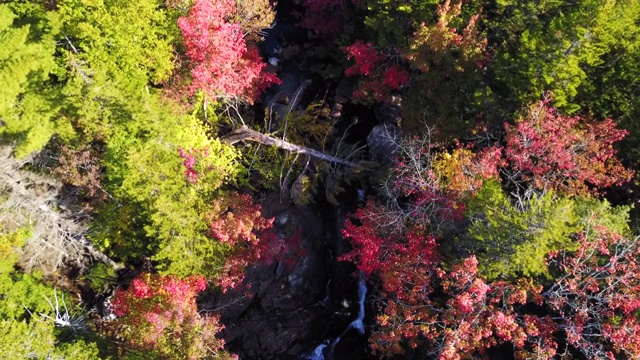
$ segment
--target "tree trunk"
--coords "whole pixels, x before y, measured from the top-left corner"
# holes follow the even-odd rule
[[[283,140],[272,137],[251,129],[244,125],[234,131],[220,140],[230,145],[232,145],[241,141],[251,141],[270,146],[274,146],[284,150],[296,153],[309,155],[325,161],[352,167],[358,166],[357,164],[319,151],[306,147],[293,144]]]

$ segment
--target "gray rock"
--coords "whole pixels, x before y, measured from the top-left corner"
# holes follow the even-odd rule
[[[369,150],[369,160],[384,164],[389,164],[393,162],[398,152],[399,148],[398,142],[401,140],[401,130],[396,126],[392,124],[381,124],[374,127],[368,135],[367,138],[367,143]]]
[[[274,221],[274,225],[277,227],[282,228],[286,226],[289,221],[290,216],[289,212],[285,210],[276,216]]]
[[[303,349],[303,345],[302,344],[298,342],[299,343],[295,343],[292,347],[287,350],[287,354],[294,356],[299,354],[302,350]]]

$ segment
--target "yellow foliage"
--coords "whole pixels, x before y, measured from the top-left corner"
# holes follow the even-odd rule
[[[241,26],[242,30],[249,39],[256,41],[260,39],[259,33],[264,29],[269,28],[274,21],[275,17],[275,13],[274,9],[270,4],[270,0],[236,0],[236,6],[235,21]]]
[[[455,149],[452,154],[445,152],[439,154],[434,157],[433,164],[433,170],[441,187],[445,188],[458,193],[473,191],[478,189],[482,183],[481,179],[475,179],[478,177],[471,175],[475,172],[471,170],[475,166],[474,162],[475,156],[473,152],[467,149]]]

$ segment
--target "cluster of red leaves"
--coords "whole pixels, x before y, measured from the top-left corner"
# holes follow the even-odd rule
[[[209,223],[209,237],[229,245],[230,251],[224,266],[223,273],[219,280],[219,286],[224,290],[234,287],[244,279],[244,270],[248,264],[255,264],[259,262],[272,263],[283,250],[284,245],[276,235],[269,231],[272,227],[273,219],[265,219],[260,212],[260,206],[254,203],[249,195],[232,192],[215,200],[212,205],[212,210],[204,217]]]
[[[466,259],[461,263],[453,266],[449,272],[438,269],[438,276],[447,300],[443,310],[438,312],[438,326],[429,328],[423,335],[434,344],[439,344],[438,351],[440,359],[470,359],[485,354],[486,350],[504,343],[512,344],[518,358],[550,358],[555,355],[557,348],[553,335],[557,327],[549,317],[540,317],[525,313],[521,307],[528,303],[542,305],[541,286],[534,285],[532,281],[522,279],[513,284],[503,281],[488,283],[478,277],[478,260],[473,256]]]
[[[343,255],[340,260],[354,262],[359,270],[363,272],[366,276],[379,272],[385,267],[391,265],[390,262],[386,262],[385,259],[398,251],[402,252],[410,243],[413,248],[418,242],[416,233],[409,233],[407,243],[400,243],[401,237],[395,234],[390,234],[384,231],[384,227],[380,226],[377,215],[381,208],[374,201],[369,201],[366,207],[357,210],[350,220],[346,222],[342,232],[343,236],[349,238],[354,250]]]
[[[621,356],[630,359],[640,358],[640,321],[638,317],[640,310],[640,249],[639,238],[628,239],[600,225],[592,224],[589,232],[582,233],[578,240],[578,249],[573,253],[555,253],[550,256],[550,265],[557,268],[563,274],[545,294],[548,298],[549,306],[561,315],[561,325],[566,334],[568,343],[577,348],[590,359],[617,359]]]
[[[186,178],[188,182],[195,185],[198,181],[199,177],[199,171],[196,167],[197,157],[208,157],[209,153],[208,149],[191,149],[190,151],[186,151],[180,148],[178,151],[180,157],[183,158],[183,165],[185,169],[184,173]]]
[[[520,313],[520,308],[530,302],[540,305],[543,299],[540,292],[543,288],[525,280],[512,284],[503,281],[487,283],[477,276],[478,264],[475,257],[471,257],[447,272],[438,267],[441,261],[435,238],[410,231],[403,237],[380,233],[380,229],[371,215],[372,207],[358,210],[354,217],[359,226],[352,221],[346,222],[343,235],[350,238],[355,249],[339,259],[353,261],[359,269],[367,275],[375,274],[381,282],[380,297],[380,313],[377,318],[379,327],[374,330],[370,342],[373,349],[386,356],[402,353],[404,344],[414,348],[420,345],[425,345],[441,360],[472,359],[485,353],[487,349],[503,343],[512,343],[521,358],[551,358],[556,352],[557,346],[552,337],[557,327],[550,318]]]
[[[203,316],[198,313],[196,302],[196,295],[207,287],[207,282],[203,276],[192,276],[184,279],[180,279],[172,276],[161,276],[157,274],[143,274],[134,280],[127,290],[118,289],[115,293],[112,304],[112,311],[118,317],[116,321],[122,325],[124,330],[123,336],[126,340],[129,346],[139,350],[150,350],[164,358],[178,357],[196,359],[210,355],[224,347],[224,341],[215,337],[216,333],[222,328],[216,317],[208,315]]]
[[[227,21],[236,11],[235,1],[231,0],[195,0],[187,16],[179,18],[178,25],[182,32],[187,55],[191,62],[191,70],[192,82],[189,88],[191,93],[198,90],[202,90],[208,98],[213,99],[228,97],[239,97],[250,102],[254,101],[260,90],[271,84],[281,82],[274,74],[263,72],[266,64],[262,62],[256,46],[247,46],[240,25],[236,23],[231,23]]]
[[[617,129],[615,123],[609,119],[598,122],[588,122],[576,116],[563,116],[549,105],[550,97],[530,107],[524,117],[514,126],[505,123],[507,133],[505,151],[505,156],[515,174],[513,177],[532,182],[537,189],[552,189],[569,195],[578,194],[583,195],[596,192],[600,188],[617,185],[630,180],[633,173],[622,166],[615,156],[614,143],[620,140],[627,134],[626,130]]]
[[[451,0],[447,0],[442,4],[438,5],[437,11],[438,17],[438,22],[431,25],[421,24],[411,38],[406,57],[414,67],[424,72],[430,71],[431,65],[446,60],[454,63],[448,64],[458,71],[463,71],[466,63],[475,64],[478,68],[482,68],[486,55],[487,40],[479,36],[476,26],[479,15],[477,14],[471,17],[465,28],[461,30],[451,27],[449,23],[461,16],[463,1],[458,1],[451,5]],[[457,58],[451,58],[452,53],[458,54]]]
[[[363,75],[368,75],[376,69],[384,59],[384,56],[379,55],[371,43],[364,43],[358,39],[354,44],[344,47],[343,49],[347,54],[347,59],[353,59],[356,63],[345,71],[346,76]]]
[[[305,10],[303,20],[299,22],[299,26],[309,29],[322,36],[328,39],[333,39],[342,33],[344,28],[345,22],[344,9],[345,11],[345,0],[305,0],[303,3]]]
[[[367,205],[367,208],[357,210],[353,217],[356,221],[349,220],[345,222],[342,232],[343,236],[350,239],[352,250],[341,257],[340,260],[345,261],[350,261],[356,264],[357,268],[367,276],[369,276],[373,273],[378,271],[382,265],[380,261],[381,255],[383,250],[382,246],[387,243],[383,236],[378,236],[375,230],[377,226],[372,217],[367,215],[367,211],[371,211],[371,207]]]
[[[543,299],[540,292],[543,288],[525,280],[512,284],[503,281],[488,283],[478,277],[478,264],[476,258],[472,257],[446,271],[439,268],[441,257],[437,250],[438,245],[433,237],[410,230],[402,236],[383,232],[377,221],[376,205],[371,202],[363,209],[359,209],[350,221],[345,224],[343,235],[351,240],[354,249],[339,259],[353,261],[359,270],[368,276],[375,275],[380,281],[378,326],[370,338],[371,348],[385,356],[403,353],[405,344],[413,348],[425,344],[437,358],[444,360],[463,359],[473,359],[485,353],[487,349],[503,343],[512,343],[520,357],[551,358],[556,352],[557,344],[552,340],[556,326],[550,318],[519,313],[521,307],[530,302],[540,305]]]
[[[363,75],[363,79],[358,89],[354,94],[354,97],[362,99],[373,99],[377,101],[382,101],[394,90],[398,90],[405,86],[409,83],[409,73],[404,69],[397,65],[390,65],[391,60],[391,56],[381,54],[373,47],[371,43],[367,43],[357,40],[354,44],[341,48],[347,55],[347,59],[352,59],[356,62],[344,72],[348,76]]]

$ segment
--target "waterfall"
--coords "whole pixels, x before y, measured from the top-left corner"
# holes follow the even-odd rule
[[[342,337],[351,329],[356,329],[360,334],[364,334],[365,330],[363,321],[365,313],[364,306],[367,290],[366,283],[361,273],[359,280],[358,294],[359,306],[359,310],[357,318],[349,324],[345,330],[331,343],[331,348],[335,347]]]
[[[302,357],[301,359],[308,360],[324,360],[324,353],[323,355],[324,348],[326,348],[328,344],[326,343],[322,343],[314,349],[312,353],[308,355]]]
[[[358,297],[359,311],[356,319],[352,321],[342,333],[334,341],[326,341],[317,346],[313,351],[304,355],[304,354],[299,358],[302,360],[325,360],[325,351],[329,352],[327,356],[331,355],[335,347],[346,333],[351,329],[355,329],[361,334],[365,334],[365,329],[363,321],[365,314],[365,307],[364,307],[367,291],[366,282],[362,273],[361,273],[359,278],[358,287]]]

